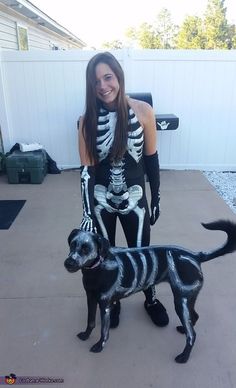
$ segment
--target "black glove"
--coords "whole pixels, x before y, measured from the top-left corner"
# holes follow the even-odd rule
[[[83,208],[83,218],[80,224],[79,229],[81,229],[87,231],[91,231],[95,233],[97,232],[94,219],[94,194],[95,172],[95,167],[93,166],[82,166],[80,170],[81,176],[81,193]]]
[[[151,211],[150,224],[153,225],[154,225],[158,218],[159,218],[160,214],[160,195],[159,198],[155,199],[156,200],[151,200]]]
[[[156,152],[155,154],[151,155],[144,155],[144,158],[145,170],[149,181],[151,193],[151,211],[150,224],[153,226],[159,217],[160,213],[160,177],[159,164],[158,153]]]

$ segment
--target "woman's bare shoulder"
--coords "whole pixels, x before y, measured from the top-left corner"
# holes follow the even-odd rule
[[[134,98],[127,97],[128,104],[130,107],[134,112],[141,124],[145,124],[145,123],[150,117],[154,115],[153,109],[151,106],[151,105],[144,101],[133,99]]]
[[[83,124],[84,120],[84,115],[80,115],[77,121],[77,128],[78,130],[82,129]]]

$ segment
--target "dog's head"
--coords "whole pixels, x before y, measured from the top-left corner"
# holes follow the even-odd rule
[[[74,229],[70,234],[68,238],[68,243],[70,248],[70,252],[68,257],[64,263],[66,269],[70,272],[75,272],[83,268],[90,268],[97,262],[102,259],[108,258],[110,245],[107,239],[97,234],[90,232],[77,229]]]

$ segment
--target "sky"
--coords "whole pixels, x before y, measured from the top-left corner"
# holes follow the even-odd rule
[[[148,22],[152,23],[162,8],[167,8],[171,13],[173,23],[180,24],[187,15],[195,15],[202,16],[206,8],[207,0],[125,0],[98,0],[68,0],[64,1],[52,0],[29,0],[38,8],[86,43],[88,47],[100,48],[102,43],[116,39],[123,40],[125,35],[125,31],[130,27],[136,27],[144,22]],[[225,0],[225,5],[227,8],[227,18],[229,22],[236,24],[236,0]]]

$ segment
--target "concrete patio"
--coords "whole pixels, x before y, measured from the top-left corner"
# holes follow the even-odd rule
[[[86,326],[86,301],[81,279],[81,273],[70,274],[65,271],[63,263],[68,254],[67,237],[71,230],[78,225],[81,218],[81,209],[78,170],[64,171],[59,175],[47,175],[41,185],[9,185],[5,175],[0,176],[0,199],[26,199],[26,203],[9,230],[0,230],[0,261],[1,275],[0,290],[1,330],[0,377],[13,372],[19,376],[51,376],[63,378],[65,384],[55,384],[59,387],[104,388],[196,388],[229,388],[236,387],[236,288],[235,284],[236,268],[236,253],[203,264],[205,284],[199,296],[196,308],[201,317],[196,326],[197,340],[188,363],[183,365],[176,364],[174,358],[184,348],[185,338],[174,329],[179,323],[174,310],[172,294],[167,284],[161,284],[158,288],[159,299],[165,304],[171,319],[167,328],[155,328],[147,316],[143,307],[144,298],[142,292],[122,301],[121,323],[118,329],[111,331],[108,343],[101,354],[92,354],[88,349],[98,340],[100,323],[97,318],[97,327],[88,341],[82,342],[75,335]],[[200,223],[224,218],[236,221],[236,216],[219,196],[200,171],[168,171],[161,171],[161,216],[156,225],[152,227],[152,244],[174,243],[195,250],[210,250],[222,244],[225,238],[225,233],[205,230]],[[116,245],[126,245],[120,226]]]

